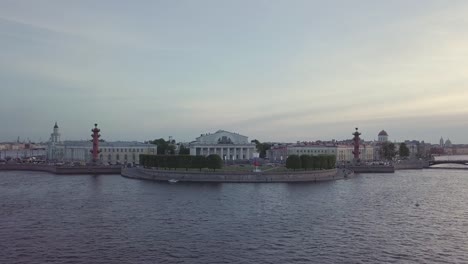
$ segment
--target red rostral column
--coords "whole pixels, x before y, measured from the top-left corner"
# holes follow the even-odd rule
[[[358,128],[356,128],[356,131],[351,135],[354,135],[353,141],[354,147],[354,151],[352,152],[354,155],[354,161],[357,162],[359,161],[359,157],[360,153],[359,149],[360,145],[360,137],[358,137],[362,134],[358,132]]]
[[[97,128],[97,124],[96,123],[94,129],[90,130],[94,133],[90,136],[94,139],[90,140],[93,142],[93,147],[91,151],[90,151],[92,154],[92,159],[93,163],[96,163],[98,160],[98,154],[102,151],[100,150],[99,149],[99,138],[101,135],[99,134],[100,130],[100,129]]]

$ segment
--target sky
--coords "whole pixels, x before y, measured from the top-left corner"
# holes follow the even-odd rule
[[[178,141],[191,141],[203,133],[212,133],[220,129],[235,132],[261,141],[292,142],[351,138],[355,127],[359,127],[365,140],[377,139],[378,132],[385,128],[391,141],[414,139],[437,143],[441,136],[455,143],[468,143],[468,8],[468,1],[397,0],[389,1],[238,0],[234,1],[216,0],[179,1],[57,0],[0,0],[0,141],[16,140],[18,136],[36,141],[48,139],[57,120],[63,139],[89,139],[94,122],[98,123],[104,140],[145,140],[172,137]]]

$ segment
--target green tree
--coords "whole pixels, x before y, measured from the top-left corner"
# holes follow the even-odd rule
[[[380,153],[381,151],[381,157],[382,157],[387,160],[391,160],[396,156],[395,145],[391,142],[384,142],[381,147]]]
[[[158,139],[156,139],[151,141],[150,139],[149,143],[152,144],[157,145],[157,153],[158,155],[162,155],[166,154],[166,149],[168,145],[168,143],[162,138]]]
[[[179,156],[167,156],[167,165],[169,168],[169,169],[173,168],[175,169],[177,168],[179,164],[178,160]]]
[[[326,169],[328,165],[328,159],[327,155],[320,155],[316,156],[318,157],[318,168],[321,169]]]
[[[251,143],[255,143],[257,147],[260,143],[261,144],[257,139],[253,139],[252,141],[251,139]]]
[[[301,158],[297,155],[289,155],[286,161],[286,168],[296,170],[296,169],[300,169],[302,167],[301,164]]]
[[[190,149],[181,144],[179,150],[179,155],[190,155]]]
[[[304,170],[308,170],[308,169],[312,168],[312,157],[309,155],[304,154],[300,156],[301,162],[301,166]]]
[[[250,142],[256,144],[256,148],[260,158],[266,158],[266,151],[270,149],[271,148],[271,144],[266,143],[262,143],[260,142],[256,139],[255,139]]]
[[[259,158],[266,158],[267,154],[266,155],[267,149],[268,151],[271,147],[271,144],[265,143],[262,144],[262,149],[259,156],[261,157]]]
[[[206,158],[203,156],[193,156],[192,159],[192,168],[195,168],[201,170],[206,167]]]
[[[217,169],[221,169],[223,164],[222,160],[220,156],[216,154],[212,154],[208,156],[207,155],[206,162],[207,166],[209,169],[213,169],[214,172]]]
[[[329,155],[328,164],[328,169],[332,169],[336,167],[336,155]]]
[[[310,160],[311,164],[311,168],[314,169],[314,170],[319,168],[319,157],[317,156],[311,156]]]
[[[157,153],[158,155],[175,154],[175,147],[173,143],[165,140],[166,139],[161,138],[160,139],[150,140],[149,143],[152,144],[157,145]]]
[[[407,147],[405,143],[401,143],[399,149],[399,155],[401,158],[405,158],[409,157],[410,152],[408,147]]]
[[[140,154],[139,157],[139,162],[142,166],[147,167],[148,161],[148,155],[144,154]]]
[[[162,156],[157,156],[156,158],[158,166],[159,167],[165,168],[166,169],[169,165],[168,159],[166,155],[160,155]]]
[[[187,170],[192,167],[192,157],[194,156],[186,155],[180,155],[175,157],[177,157],[177,167],[180,168],[185,168]]]
[[[165,154],[174,155],[175,153],[175,149],[176,149],[174,144],[168,144],[165,151]]]

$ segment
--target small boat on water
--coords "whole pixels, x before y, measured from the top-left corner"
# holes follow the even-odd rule
[[[177,183],[179,181],[176,179],[171,179],[167,181],[172,184],[174,183]]]

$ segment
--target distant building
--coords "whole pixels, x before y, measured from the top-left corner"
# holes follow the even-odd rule
[[[101,152],[99,155],[99,161],[106,164],[107,163],[115,164],[134,163],[139,164],[139,154],[157,154],[157,145],[142,143],[134,141],[124,141],[108,142],[104,141],[99,143],[99,148]],[[61,162],[90,162],[92,158],[91,152],[92,148],[92,141],[60,141],[60,135],[58,125],[56,123],[47,146],[47,160]]]
[[[63,144],[60,140],[60,137],[59,128],[56,121],[55,124],[53,128],[53,132],[50,136],[50,138],[47,144],[46,159],[49,160],[62,160],[64,156],[64,151]]]
[[[388,140],[388,135],[386,131],[384,130],[383,130],[379,132],[378,137],[378,142],[387,142]]]
[[[409,159],[421,158],[421,157],[425,156],[423,152],[424,142],[420,142],[416,140],[405,140],[404,142],[407,147],[409,151]]]
[[[452,147],[452,141],[451,143],[450,139],[447,139],[445,142],[445,146],[443,147]]]
[[[354,147],[350,141],[345,141],[337,142],[339,141],[325,142],[318,141],[316,142],[306,142],[294,144],[274,146],[269,150],[267,152],[267,156],[270,161],[285,161],[289,155],[309,155],[313,156],[324,155],[335,155],[336,157],[337,163],[351,162],[354,157],[353,153]],[[374,161],[374,147],[369,144],[365,143],[360,145],[360,157],[361,161]]]
[[[337,145],[337,162],[349,162],[353,161],[354,157],[353,153],[352,153],[354,149],[354,146],[349,144],[344,144],[346,145]],[[361,161],[366,162],[374,161],[375,160],[374,153],[374,148],[372,145],[368,144],[360,144],[359,152],[360,151],[359,157]]]
[[[271,148],[266,151],[266,158],[271,161],[274,162],[281,162],[286,161],[286,159],[288,156],[288,145],[286,144],[274,144]]]
[[[53,132],[50,137],[50,142],[54,142],[56,143],[60,142],[60,137],[59,128],[57,124],[57,122],[55,122],[55,124],[53,128]]]
[[[453,148],[453,154],[458,155],[468,155],[468,145],[458,144],[457,145],[453,145],[452,150]]]
[[[306,145],[301,145],[288,147],[287,151],[288,155],[303,155],[303,154],[315,156],[320,155],[336,155],[337,151],[337,147],[333,145],[327,145],[310,144]]]
[[[217,154],[224,160],[243,160],[252,159],[256,150],[256,144],[248,142],[248,137],[235,133],[222,130],[219,130],[212,134],[203,134],[197,137],[195,141],[190,143],[190,155],[197,156],[207,156],[211,154]]]

